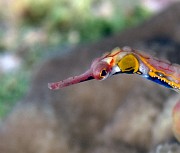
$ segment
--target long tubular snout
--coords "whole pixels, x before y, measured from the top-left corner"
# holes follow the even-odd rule
[[[57,89],[65,87],[71,85],[86,81],[94,79],[93,74],[91,70],[89,70],[84,73],[78,76],[71,77],[61,81],[52,83],[48,83],[48,88],[53,90],[57,90]]]

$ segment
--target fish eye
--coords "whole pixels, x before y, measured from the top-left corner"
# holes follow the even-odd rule
[[[99,80],[103,80],[107,78],[109,75],[109,71],[108,73],[107,68],[106,70],[105,68],[101,70],[99,74]]]
[[[102,80],[106,79],[109,75],[110,71],[110,66],[107,64],[109,63],[107,63],[103,61],[103,62],[98,63],[98,64],[93,67],[93,77],[98,80]]]
[[[105,70],[107,69],[103,69],[100,74],[101,77],[104,77],[109,73]]]

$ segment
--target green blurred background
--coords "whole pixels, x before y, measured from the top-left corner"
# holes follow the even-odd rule
[[[130,0],[126,1],[122,0],[47,0],[0,0],[0,82],[1,86],[0,91],[0,120],[11,109],[14,104],[24,96],[28,89],[32,72],[35,67],[38,63],[49,55],[55,50],[58,51],[58,48],[64,48],[78,44],[93,42],[105,37],[110,36],[132,26],[135,26],[151,16],[155,12],[161,8],[159,3],[159,9],[157,1],[157,6],[153,8],[153,0]]]

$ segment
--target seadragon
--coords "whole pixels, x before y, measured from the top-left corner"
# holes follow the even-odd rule
[[[129,47],[125,47],[121,49],[117,48],[113,49],[110,53],[106,53],[101,57],[94,60],[91,65],[89,69],[84,73],[80,75],[68,78],[64,80],[58,82],[52,83],[48,83],[48,85],[49,89],[56,90],[64,87],[83,82],[94,79],[99,80],[104,80],[111,76],[123,73],[134,74],[136,74],[142,76],[142,77],[157,83],[166,87],[174,90],[178,92],[180,92],[180,65],[175,64],[171,64],[170,62],[163,60],[161,60],[145,53],[135,50]],[[178,102],[174,107],[172,115],[173,117],[173,129],[175,137],[180,141],[180,102]]]

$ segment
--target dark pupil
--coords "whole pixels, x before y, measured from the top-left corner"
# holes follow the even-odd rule
[[[107,75],[107,71],[106,70],[102,70],[101,75],[102,76],[106,76]]]

